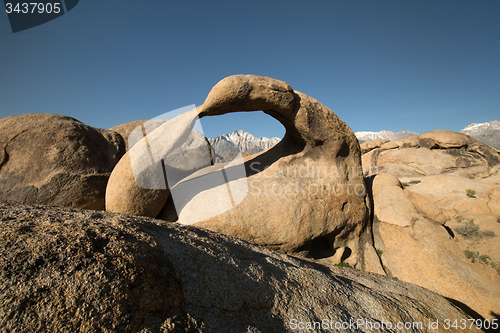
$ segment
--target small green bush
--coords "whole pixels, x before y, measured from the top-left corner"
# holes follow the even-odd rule
[[[476,258],[480,257],[479,256],[479,252],[474,252],[467,250],[465,250],[464,253],[469,260],[471,260],[472,263],[475,263]]]
[[[379,257],[381,257],[384,252],[383,250],[377,249],[376,248],[376,252]]]
[[[410,184],[418,184],[422,182],[419,180],[413,180],[408,183]]]
[[[465,191],[467,196],[473,198],[475,198],[476,192],[475,190],[471,189],[466,189]]]
[[[500,223],[500,217],[497,217],[497,222]]]
[[[410,185],[410,184],[405,182],[401,182],[401,186],[403,190],[404,189]]]
[[[479,257],[479,261],[485,264],[488,264],[488,260],[492,261],[491,260],[491,259],[492,258],[487,255],[482,255],[480,256]]]
[[[399,280],[398,277],[393,277],[394,280]]]
[[[491,260],[490,264],[492,268],[496,269],[498,274],[500,275],[500,263],[492,261]]]
[[[334,265],[336,266],[341,267],[354,268],[347,263],[348,262],[341,261],[340,263],[336,264]]]

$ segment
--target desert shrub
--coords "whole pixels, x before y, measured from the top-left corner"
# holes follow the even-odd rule
[[[467,196],[473,198],[475,198],[476,192],[475,190],[471,189],[466,189],[465,191]]]
[[[384,252],[383,250],[377,249],[376,248],[376,252],[379,257],[381,257]]]
[[[341,267],[354,268],[351,266],[347,263],[343,261],[339,262],[341,263],[335,264],[335,266]]]
[[[466,222],[462,225],[458,227],[455,229],[457,233],[461,234],[463,237],[467,238],[471,238],[478,237],[479,235],[479,226],[475,225],[474,220],[469,220],[471,221]]]
[[[394,280],[399,280],[398,277],[393,277]]]
[[[418,184],[422,182],[419,180],[413,180],[408,183],[410,184]]]
[[[497,222],[500,223],[500,217],[497,217]]]
[[[491,267],[492,267],[497,270],[497,272],[500,276],[500,263],[491,261],[490,263]]]
[[[464,253],[469,260],[471,260],[472,263],[475,263],[476,258],[480,257],[479,256],[479,252],[474,252],[467,250],[465,250]]]
[[[454,218],[458,221],[456,222],[461,222],[459,223],[463,222],[464,218],[462,216],[458,215]]]
[[[492,258],[487,255],[483,255],[479,256],[479,261],[485,264],[488,264],[488,260],[492,260],[490,259]]]
[[[404,189],[409,186],[409,183],[403,182],[401,182],[401,187]]]
[[[479,232],[480,236],[485,237],[494,237],[495,235],[495,233],[493,231],[489,230],[484,230],[484,231]]]

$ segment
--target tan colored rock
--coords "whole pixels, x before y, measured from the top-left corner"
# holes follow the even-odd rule
[[[404,227],[410,226],[419,218],[419,214],[401,186],[399,180],[393,175],[381,173],[375,176],[373,183],[374,217],[375,220]]]
[[[396,142],[389,142],[382,144],[380,148],[383,150],[395,149],[399,148],[399,144]]]
[[[491,213],[491,211],[487,201],[483,199],[465,197],[458,200],[454,200],[452,199],[451,203],[447,203],[453,206],[458,215],[466,216],[485,214]],[[443,200],[438,202],[442,205]],[[443,206],[447,206],[444,203]]]
[[[412,191],[425,195],[429,194],[430,195],[437,199],[447,198],[455,196],[463,198],[467,198],[466,189],[471,189],[476,191],[476,197],[480,197],[492,186],[479,180],[470,179],[451,175],[436,175],[424,178],[421,183],[412,186]]]
[[[474,219],[482,221],[478,216],[490,218],[490,210],[487,203],[489,185],[477,180],[465,179],[460,177],[440,175],[421,178],[423,182],[410,186],[405,192],[398,188],[397,178],[392,175],[380,174],[374,177],[373,187],[374,211],[373,230],[375,247],[379,251],[386,273],[401,280],[414,283],[466,304],[483,316],[492,318],[500,305],[498,278],[489,276],[468,261],[463,251],[470,248],[462,242],[462,238],[452,238],[453,233],[447,223],[454,222],[457,215],[464,219]],[[470,186],[476,188],[482,198],[468,198],[464,189]],[[398,189],[410,198],[416,210],[412,210],[402,196],[398,198],[395,193]],[[446,227],[442,226],[446,222]]]
[[[460,148],[466,146],[469,141],[468,137],[464,134],[446,130],[436,130],[428,132],[418,135],[419,142],[421,147],[426,147],[430,149],[435,148],[443,149],[454,148]]]
[[[401,184],[398,178],[393,175],[384,173],[379,173],[374,179],[373,186],[373,190],[379,192],[377,191],[382,191],[384,187],[396,187],[401,188]]]
[[[364,175],[368,177],[369,176],[375,175],[379,173],[377,163],[379,153],[380,154],[381,150],[379,149],[375,149],[368,152],[369,153],[362,154],[362,166]]]
[[[437,175],[423,178],[421,183],[411,186],[411,192],[424,196],[437,207],[442,210],[446,219],[452,219],[459,215],[473,220],[477,214],[489,214],[491,211],[488,205],[488,200],[484,198],[484,193],[490,189],[491,185],[480,180],[471,179],[450,175]],[[475,198],[469,198],[466,193],[467,188],[477,191]]]
[[[133,121],[118,125],[111,128],[108,130],[114,131],[120,134],[124,140],[126,147],[127,152],[129,148],[128,145],[128,138],[131,132],[138,127],[144,124],[147,120],[135,120],[137,121]]]
[[[410,191],[406,191],[408,196],[421,215],[431,221],[443,225],[446,223],[447,219],[442,209],[441,209],[433,202],[425,196],[415,192]]]
[[[125,151],[124,141],[116,132],[90,127],[70,117],[53,114],[32,113],[16,116],[10,116],[0,120],[0,199],[26,203],[79,207],[89,209],[103,210],[106,184],[112,170]]]
[[[369,213],[365,203],[366,191],[360,164],[360,150],[358,142],[351,129],[330,110],[316,100],[299,92],[294,92],[287,83],[269,78],[250,75],[237,75],[222,80],[210,92],[204,104],[197,108],[199,117],[219,115],[230,112],[262,110],[280,121],[286,128],[285,137],[273,148],[246,161],[245,166],[247,175],[248,195],[238,204],[228,211],[195,225],[247,240],[285,252],[301,252],[314,258],[320,255],[334,256],[338,249],[349,248],[350,256],[344,259],[352,265],[363,266],[363,246],[359,243],[366,229]],[[151,207],[147,213],[145,207],[139,214],[158,215],[161,202],[166,203],[168,190],[161,194],[162,199],[150,205],[149,201],[142,199],[151,194],[137,187],[130,172],[121,163],[128,163],[125,156],[116,167],[108,186],[107,203],[109,210],[132,214],[137,214],[133,205]],[[183,215],[187,218],[198,209],[203,209],[203,205],[188,206],[205,194],[201,192],[185,202],[179,214],[181,224]],[[214,196],[207,205],[216,206],[220,203]],[[236,191],[233,182],[228,182],[232,194]],[[221,193],[227,190],[227,184],[220,184]],[[160,127],[151,134],[162,133]],[[172,211],[172,207],[165,207],[165,211]],[[115,205],[120,209],[113,209],[110,205]],[[125,195],[127,203],[122,204]],[[158,140],[168,141],[158,136]],[[131,153],[137,144],[127,154]]]
[[[439,318],[466,320],[471,316],[442,296],[415,285],[352,269],[320,265],[311,261],[288,256],[226,236],[194,228],[182,228],[177,225],[146,218],[137,218],[113,213],[24,206],[0,205],[0,279],[5,282],[0,289],[0,325],[1,331],[103,332],[295,332],[294,323],[312,323],[324,321],[329,324],[328,331],[335,331],[335,323],[349,323],[349,319],[365,319],[372,323],[424,323],[419,327],[413,327],[412,332],[429,332],[426,324]],[[374,330],[362,325],[356,331],[370,332]],[[432,332],[449,332],[441,326]],[[481,332],[473,328],[470,332]]]
[[[414,170],[416,175],[426,175],[439,174],[456,167],[453,157],[440,153],[439,151],[422,148],[418,148],[416,149],[404,149],[383,151],[378,158],[378,164],[381,169],[391,164],[406,166]]]
[[[166,121],[162,120],[136,120],[112,127],[109,130],[119,133],[122,137],[125,143],[127,152],[129,149],[129,137],[132,132],[139,127],[144,125],[144,123],[148,122],[149,129],[151,132],[153,127],[156,128],[162,125]]]
[[[156,156],[167,156],[187,141],[197,118],[197,110],[194,109],[162,124],[132,146],[115,167],[109,179],[106,191],[106,211],[124,213],[132,215],[156,217],[167,200],[170,190],[167,185],[167,181],[164,177],[164,170],[165,164],[161,161],[152,161],[151,143],[155,143],[154,147],[161,151],[156,151]],[[142,135],[142,129],[138,128],[131,135],[132,137]]]
[[[438,130],[394,142],[400,149],[386,149],[363,160],[363,169],[369,169],[378,168],[379,172],[391,173],[400,178],[409,177],[417,177],[441,174],[452,174],[458,176],[470,178],[485,177],[489,175],[500,162],[498,154],[489,146],[467,135],[450,131]]]
[[[491,213],[495,214],[500,217],[500,186],[496,186],[489,189],[481,194],[480,197],[485,199],[491,211]]]
[[[380,222],[374,222],[374,235],[376,248],[382,251],[381,260],[389,276],[396,277],[400,280],[413,283],[465,304],[486,318],[494,318],[494,314],[498,314],[500,306],[500,290],[496,281],[491,280],[480,274],[475,266],[469,262],[455,241],[442,226],[430,222],[424,219],[420,219],[415,222],[414,226],[405,228],[397,225]]]
[[[418,134],[417,136],[413,136],[408,138],[401,139],[394,142],[401,148],[416,148],[420,147],[419,143]]]
[[[360,149],[361,147],[362,154],[364,154],[376,148],[380,148],[381,146],[390,141],[387,139],[376,139],[374,140],[365,142],[360,145]]]

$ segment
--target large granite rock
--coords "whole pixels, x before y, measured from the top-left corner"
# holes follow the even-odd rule
[[[393,175],[381,173],[374,178],[373,185],[374,219],[374,222],[382,222],[400,226],[403,227],[412,226],[419,217],[419,214],[412,202],[404,192],[398,179]]]
[[[479,315],[459,303],[420,287],[383,276],[352,269],[321,265],[282,254],[236,239],[191,227],[182,228],[175,224],[152,219],[66,208],[54,208],[0,204],[0,329],[4,331],[43,332],[293,332],[302,327],[311,332],[330,331],[367,332],[379,331],[402,332],[406,322],[412,332],[453,332],[454,328],[444,329],[442,320],[481,319]],[[429,322],[440,324],[434,329],[429,329]],[[468,332],[482,332],[473,326]]]
[[[247,180],[243,179],[248,190],[246,194],[235,183],[241,184],[242,178],[214,186],[217,194],[200,199],[205,193],[201,191],[185,202],[180,212],[175,210],[170,201],[166,206],[170,188],[152,189],[141,188],[134,177],[130,156],[139,161],[147,160],[147,153],[139,151],[141,145],[134,146],[120,161],[110,177],[106,197],[107,210],[129,214],[165,218],[179,217],[180,222],[192,212],[216,207],[222,204],[221,198],[229,186],[234,199],[232,208],[199,222],[198,226],[237,237],[286,252],[300,252],[307,256],[318,258],[335,257],[335,261],[345,260],[354,266],[363,267],[363,258],[373,258],[373,247],[363,245],[370,241],[366,190],[361,169],[359,144],[351,129],[329,109],[316,100],[291,88],[287,83],[270,78],[251,75],[237,75],[226,78],[213,87],[204,104],[176,119],[176,128],[170,123],[162,125],[147,135],[148,142],[159,142],[163,155],[171,152],[191,128],[196,117],[215,116],[231,112],[262,110],[282,123],[286,129],[286,134],[279,144],[267,151],[247,158],[244,164],[246,170]],[[241,201],[234,198],[239,194]]]
[[[374,177],[372,189],[374,206],[373,228],[374,244],[380,256],[386,274],[407,282],[414,283],[466,304],[485,317],[493,318],[500,313],[500,280],[496,273],[490,275],[484,271],[488,267],[478,267],[468,260],[463,251],[469,248],[460,239],[458,232],[453,232],[448,223],[460,213],[467,217],[490,213],[487,200],[467,197],[463,183],[480,185],[477,181],[457,177],[440,175],[429,177],[419,184],[411,185],[404,191],[399,181],[394,175],[381,173]],[[492,259],[497,260],[498,241],[492,240],[489,253]],[[490,200],[494,198],[493,191],[486,192],[476,185],[479,195],[487,195]],[[434,192],[435,196],[429,195],[428,191]]]
[[[391,141],[387,139],[374,139],[376,140],[367,141],[360,144],[361,152],[364,154],[376,148],[379,148],[385,144],[389,143]]]
[[[500,157],[495,149],[467,135],[445,130],[436,130],[393,142],[391,146],[383,146],[371,150],[362,156],[363,167],[366,171],[390,173],[400,178],[411,177],[419,177],[446,173],[458,176],[469,177],[487,176],[494,167],[500,164]]]
[[[10,116],[0,120],[0,200],[78,207],[89,209],[103,210],[106,185],[111,172],[125,151],[123,140],[117,133],[88,126],[72,118],[60,115],[35,113],[16,116]]]
[[[129,139],[130,134],[135,131],[138,131],[138,128],[144,128],[144,124],[148,122],[148,128],[150,131],[162,125],[166,120],[137,120],[114,126],[108,130],[116,132],[123,138],[126,148],[126,152],[132,147],[129,147],[130,143],[135,143],[137,140],[133,137]]]
[[[124,140],[126,147],[127,152],[129,148],[128,143],[128,138],[131,132],[137,128],[138,127],[142,126],[146,121],[147,120],[135,120],[137,121],[133,121],[118,125],[111,128],[108,130],[116,132],[120,134]]]

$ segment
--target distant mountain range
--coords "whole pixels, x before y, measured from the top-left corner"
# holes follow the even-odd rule
[[[412,131],[399,131],[401,132],[384,131],[386,130],[378,132],[371,132],[367,131],[363,132],[356,132],[355,135],[358,139],[360,143],[377,139],[387,139],[391,141],[395,141],[413,136],[417,135],[419,134]]]
[[[272,147],[278,143],[280,139],[276,137],[272,138],[260,137],[258,138],[243,130],[238,130],[231,133],[222,135],[208,140],[217,154],[236,151],[240,151],[243,153],[256,153]]]
[[[271,148],[281,140],[276,137],[271,138],[261,137],[256,137],[249,133],[242,130],[238,130],[231,133],[222,135],[208,140],[217,154],[225,159],[235,157],[240,150],[244,154],[250,154],[259,152]],[[495,120],[485,123],[471,124],[459,132],[467,134],[495,148],[500,149],[500,121]],[[406,131],[394,132],[385,130],[378,132],[363,131],[355,133],[360,143],[377,139],[386,139],[394,141],[414,136],[419,134],[412,131]]]
[[[500,121],[493,121],[482,123],[474,123],[469,125],[460,131],[460,132],[471,136],[497,149],[500,149]],[[381,131],[379,132],[356,132],[355,134],[360,143],[377,139],[389,139],[390,141],[394,141],[419,134],[411,131],[402,131],[398,132],[386,131]]]
[[[482,123],[474,123],[468,126],[462,130],[460,132],[471,136],[497,149],[500,149],[500,121],[495,120],[490,122]]]

